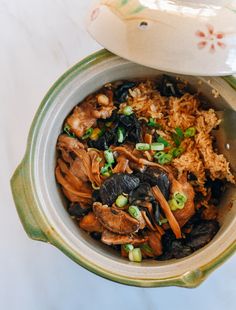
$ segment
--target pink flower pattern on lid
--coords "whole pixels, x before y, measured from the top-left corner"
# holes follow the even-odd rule
[[[99,15],[100,11],[100,8],[98,7],[94,9],[91,14],[91,21],[95,21]]]
[[[205,32],[201,31],[197,31],[196,34],[201,40],[198,44],[198,48],[201,49],[208,47],[210,52],[213,53],[216,51],[216,47],[225,48],[226,46],[226,45],[223,41],[224,37],[225,39],[225,34],[222,32],[217,32],[215,31],[213,26],[211,25],[207,25],[207,29]]]

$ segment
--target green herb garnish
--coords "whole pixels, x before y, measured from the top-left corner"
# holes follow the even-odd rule
[[[185,131],[184,136],[187,138],[194,137],[196,133],[196,128],[194,127],[190,127]]]
[[[85,140],[89,138],[92,134],[94,130],[92,129],[94,128],[90,128],[88,129],[87,129],[85,133],[82,137],[82,140]]]
[[[163,143],[165,147],[171,146],[170,145],[170,143],[163,138],[164,137],[159,136],[157,140],[158,143]]]
[[[114,155],[113,154],[111,150],[106,150],[105,152],[104,150],[104,155],[106,160],[108,164],[113,165],[111,164],[115,163]]]
[[[184,148],[180,147],[176,148],[175,148],[170,151],[170,153],[173,157],[174,158],[180,157],[184,152],[185,151]]]
[[[117,133],[118,137],[118,141],[119,143],[123,143],[125,139],[125,134],[126,136],[125,129],[122,127],[118,127]]]
[[[66,124],[63,130],[69,137],[75,138],[75,134],[72,132],[71,131],[71,127],[67,124]]]
[[[171,163],[171,162],[173,158],[173,156],[171,154],[163,152],[157,152],[154,156],[155,159],[157,159],[158,163],[162,165],[168,164]]]
[[[147,143],[137,143],[136,145],[136,149],[140,151],[147,151],[151,149],[151,145]]]
[[[117,207],[121,208],[125,207],[128,203],[128,197],[123,195],[119,195],[117,198],[115,204],[116,202]]]

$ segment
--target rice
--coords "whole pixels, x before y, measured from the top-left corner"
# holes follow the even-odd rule
[[[184,131],[190,127],[195,127],[197,132],[194,138],[184,140],[181,145],[185,150],[181,156],[173,160],[172,165],[177,171],[179,178],[183,173],[190,172],[196,176],[195,190],[200,191],[203,195],[207,195],[207,191],[204,185],[206,180],[206,176],[210,176],[211,180],[220,179],[225,179],[231,183],[235,183],[235,179],[230,171],[230,167],[224,155],[216,153],[213,149],[213,141],[212,130],[218,126],[221,121],[217,116],[213,109],[205,110],[201,109],[201,103],[199,99],[196,95],[192,95],[188,93],[179,98],[173,97],[168,98],[161,95],[157,90],[153,81],[148,81],[140,83],[138,87],[129,92],[129,97],[126,103],[122,104],[122,108],[127,105],[131,106],[137,115],[140,117],[149,119],[151,117],[157,120],[163,129],[155,131],[157,134],[165,138],[168,142],[172,141],[172,134],[178,126]]]

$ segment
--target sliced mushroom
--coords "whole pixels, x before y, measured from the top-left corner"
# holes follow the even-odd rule
[[[167,173],[164,171],[158,168],[152,167],[148,167],[143,173],[139,173],[136,175],[140,180],[140,182],[144,183],[148,183],[152,187],[157,185],[161,191],[166,200],[170,199],[169,198],[170,186],[170,181]]]
[[[122,235],[116,234],[108,230],[104,230],[102,234],[102,236],[101,241],[106,244],[109,245],[116,245],[129,244],[133,244],[138,245],[147,242],[148,238],[149,237],[144,237],[133,235]]]
[[[115,174],[104,181],[100,189],[100,196],[103,203],[103,204],[112,205],[120,194],[124,193],[128,194],[138,186],[140,182],[138,178],[132,175],[121,173],[117,173],[119,174]]]
[[[104,227],[113,232],[119,234],[123,235],[133,233],[137,231],[140,227],[140,225],[139,221],[133,218],[127,213],[121,210],[111,207],[106,206],[108,205],[102,205],[102,203],[96,202],[93,205],[93,209],[95,214],[97,218]]]

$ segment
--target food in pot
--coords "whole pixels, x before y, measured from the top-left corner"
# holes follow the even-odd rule
[[[223,154],[217,154],[212,132],[221,123],[213,109],[205,109],[198,94],[190,92],[186,83],[165,75],[159,80],[121,81],[107,84],[101,89],[88,97],[74,109],[65,121],[64,128],[57,141],[58,158],[55,172],[57,180],[68,202],[68,212],[78,223],[79,227],[89,233],[91,237],[119,251],[122,256],[134,262],[140,262],[144,259],[166,260],[186,257],[210,242],[220,229],[217,212],[221,194],[226,183],[236,183],[230,169],[229,164]]]

